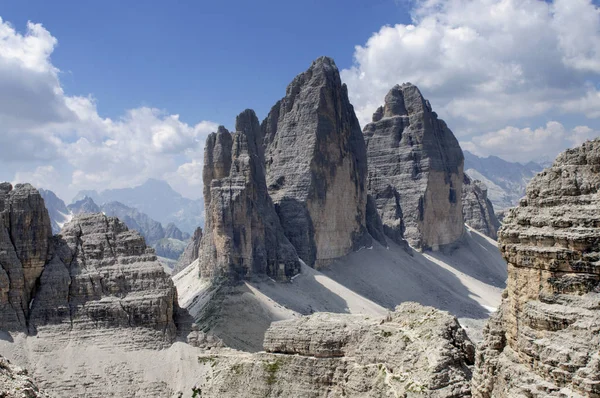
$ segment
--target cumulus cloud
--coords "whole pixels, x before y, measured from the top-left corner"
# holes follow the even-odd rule
[[[560,152],[567,148],[577,146],[588,140],[600,136],[600,131],[596,131],[586,126],[578,126],[570,130],[566,129],[560,122],[550,121],[546,126],[534,129],[528,128],[518,128],[510,126],[502,129],[473,137],[468,141],[460,142],[462,148],[480,156],[496,155],[510,161],[525,163],[542,159],[551,160]]]
[[[544,119],[552,111],[583,113],[591,117],[597,117],[598,92],[588,89],[600,77],[600,9],[589,0],[479,0],[417,0],[412,2],[412,24],[385,26],[371,36],[364,45],[355,47],[353,67],[342,71],[342,78],[348,84],[350,96],[361,122],[366,123],[391,87],[397,83],[410,82],[418,85],[440,115],[445,118],[458,136],[467,136],[485,129],[498,128],[533,118]]]
[[[40,24],[28,23],[25,33],[20,33],[8,23],[0,19],[0,163],[3,179],[12,170],[14,182],[31,182],[38,186],[57,190],[67,200],[79,189],[99,189],[124,187],[142,183],[148,178],[186,177],[197,164],[195,158],[201,155],[205,137],[218,126],[206,120],[192,126],[182,121],[177,116],[154,108],[144,107],[128,110],[118,121],[98,115],[94,97],[68,96],[60,84],[60,72],[51,62],[51,55],[58,41]],[[202,191],[193,184],[184,184],[180,182],[179,186],[187,196],[199,197]]]

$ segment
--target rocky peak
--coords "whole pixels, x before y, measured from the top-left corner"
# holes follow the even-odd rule
[[[85,196],[84,198],[69,205],[66,207],[74,214],[81,214],[85,213],[89,214],[102,212],[100,208],[94,201],[91,197]]]
[[[461,198],[463,179],[463,155],[457,140],[443,121],[439,119],[417,87],[409,83],[393,86],[385,98],[385,104],[375,112],[372,123],[366,125],[363,131],[367,148],[369,167],[369,193],[374,199],[388,237],[396,241],[402,236],[413,246],[420,249],[436,249],[459,240],[463,232],[463,222]]]
[[[314,61],[308,70],[298,75],[287,88],[285,97],[276,104],[261,125],[265,145],[266,179],[268,190],[274,202],[285,233],[302,259],[309,265],[319,265],[346,254],[352,250],[368,243],[365,225],[367,163],[364,143],[359,124],[348,98],[346,86],[341,83],[338,69],[331,58],[321,57]]]
[[[204,187],[206,208],[205,233],[202,238],[200,253],[200,268],[202,276],[210,278],[225,276],[230,280],[237,280],[255,275],[266,275],[284,281],[299,272],[300,265],[295,250],[284,235],[272,202],[266,188],[260,126],[253,110],[246,110],[236,118],[236,132],[232,135],[223,127],[209,136],[205,149]]]
[[[499,233],[499,247],[508,264],[508,280],[503,302],[498,312],[488,322],[478,357],[473,382],[473,392],[476,397],[499,397],[528,396],[533,397],[600,396],[600,373],[598,349],[600,345],[600,260],[599,248],[600,236],[600,138],[560,154],[553,165],[533,178],[527,188],[527,194],[518,207],[509,209]]]

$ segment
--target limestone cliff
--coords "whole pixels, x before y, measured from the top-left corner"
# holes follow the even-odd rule
[[[50,241],[52,233],[50,220],[41,196],[35,188],[28,184],[18,184],[13,188],[9,183],[0,183],[0,330],[26,330],[32,301],[36,292],[36,286],[50,255]]]
[[[317,266],[344,255],[371,242],[366,230],[366,216],[367,192],[366,188],[367,166],[365,147],[359,124],[349,100],[346,86],[341,83],[339,72],[333,60],[322,56],[313,62],[309,69],[296,77],[287,88],[286,96],[275,105],[261,126],[264,135],[266,166],[266,182],[286,235],[300,256],[308,265]]]
[[[596,139],[561,154],[551,167],[534,177],[528,186],[526,196],[517,208],[510,209],[499,232],[499,243],[501,251],[508,264],[508,282],[501,308],[490,320],[484,332],[484,341],[479,350],[473,382],[473,394],[477,397],[510,397],[517,396],[540,397],[600,397],[600,140]]]
[[[388,237],[398,242],[404,237],[414,247],[421,249],[436,249],[455,242],[461,238],[464,229],[461,200],[463,177],[463,155],[458,142],[451,131],[432,109],[428,101],[424,99],[417,87],[411,84],[396,85],[385,97],[385,104],[374,113],[372,123],[366,125],[363,131],[366,143],[369,168],[369,192],[374,198]]]
[[[286,280],[299,272],[300,264],[296,252],[285,235],[266,187],[262,141],[260,126],[254,112],[247,109],[236,118],[236,132],[231,134],[223,127],[208,137],[205,148],[204,165],[204,188],[206,212],[206,223],[200,251],[200,271],[202,276],[210,278],[224,276],[232,280],[241,279],[253,274],[266,275],[279,280]]]
[[[496,217],[492,203],[488,198],[488,191],[485,184],[478,180],[472,180],[465,172],[462,190],[462,210],[465,223],[474,229],[495,240],[497,239],[497,232],[501,224]]]
[[[201,227],[198,227],[195,231],[192,237],[178,260],[177,264],[173,270],[173,275],[174,275],[189,265],[194,261],[199,258],[200,252],[200,247],[203,234],[203,231]]]
[[[57,339],[97,337],[104,334],[111,335],[115,329],[139,329],[139,333],[126,333],[127,344],[159,345],[171,342],[175,336],[174,311],[176,307],[176,291],[170,278],[165,274],[152,249],[147,248],[143,239],[136,231],[129,231],[125,225],[117,219],[98,214],[77,216],[63,227],[60,235],[52,237],[49,217],[43,200],[37,190],[28,184],[20,184],[13,187],[6,183],[0,185],[0,330],[54,335]]]

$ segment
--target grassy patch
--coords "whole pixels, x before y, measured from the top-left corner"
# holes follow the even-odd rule
[[[203,365],[209,365],[212,367],[216,366],[217,362],[216,357],[212,356],[199,356],[198,358],[198,362]]]
[[[276,374],[279,369],[280,369],[281,365],[281,360],[277,359],[273,362],[267,362],[263,364],[264,371],[265,371],[267,375],[267,379],[266,381],[268,385],[272,385],[275,383],[276,379]]]

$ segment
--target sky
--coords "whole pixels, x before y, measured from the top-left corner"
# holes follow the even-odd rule
[[[6,0],[0,10],[0,180],[29,183],[51,189],[68,202],[79,190],[117,188],[142,184],[148,177],[164,179],[185,196],[197,199],[202,193],[202,162],[204,139],[221,124],[231,129],[237,114],[247,108],[255,109],[260,119],[285,92],[286,85],[316,58],[325,54],[335,59],[360,122],[364,125],[392,86],[406,81],[416,84],[459,139],[462,147],[480,156],[496,155],[510,161],[552,160],[560,151],[600,135],[600,8],[597,0],[409,0],[201,1],[88,1]]]

